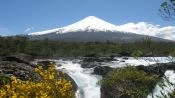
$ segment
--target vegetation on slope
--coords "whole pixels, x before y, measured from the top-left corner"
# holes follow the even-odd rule
[[[108,73],[104,78],[101,83],[102,83],[102,89],[101,87],[102,93],[102,98],[146,98],[149,93],[153,90],[155,85],[158,81],[159,80],[158,75],[145,73],[144,71],[140,71],[132,67],[125,67],[120,69],[114,70]]]
[[[65,42],[46,40],[48,39],[42,40],[29,40],[28,38],[19,36],[15,36],[17,37],[0,37],[0,55],[9,55],[13,54],[24,53],[29,54],[35,56],[84,56],[90,54],[94,54],[98,56],[112,55],[123,56],[131,56],[134,51],[137,50],[142,51],[142,55],[140,56],[151,56],[154,54],[154,56],[165,56],[171,54],[169,53],[175,50],[175,43],[171,42],[153,42],[149,43],[149,47],[145,45],[145,43],[144,39],[140,42],[130,43],[110,42],[111,41],[101,42],[85,42],[87,43],[79,42],[80,43],[72,42]],[[153,50],[154,52],[153,54],[152,52]],[[153,48],[148,48],[151,47]]]

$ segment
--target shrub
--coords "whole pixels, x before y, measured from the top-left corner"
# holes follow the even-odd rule
[[[75,97],[73,91],[72,87],[71,82],[62,78],[59,78],[57,77],[59,73],[58,74],[54,66],[54,65],[51,64],[47,71],[46,69],[45,71],[40,65],[38,68],[35,68],[35,71],[41,75],[43,79],[40,81],[36,82],[28,80],[29,81],[22,81],[13,76],[11,78],[11,82],[5,85],[0,88],[0,98],[73,98]]]
[[[154,87],[158,80],[159,79],[157,75],[149,74],[148,74],[143,71],[139,71],[136,69],[132,67],[127,67],[125,68],[119,69],[109,72],[102,81],[102,87],[109,90],[109,91],[113,93],[108,93],[110,94],[108,97],[114,98],[118,97],[120,97],[116,95],[117,92],[120,96],[125,96],[125,98],[146,98],[149,93]],[[120,95],[119,93],[120,91]],[[113,94],[114,93],[116,94]]]

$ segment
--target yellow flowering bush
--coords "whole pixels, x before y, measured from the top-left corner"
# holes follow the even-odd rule
[[[0,88],[0,98],[75,98],[73,91],[73,89],[70,81],[64,79],[60,77],[59,78],[57,77],[59,74],[56,70],[53,64],[51,64],[48,68],[48,70],[44,70],[40,65],[38,68],[35,68],[35,71],[41,75],[43,79],[42,80],[37,82],[31,81],[22,81],[13,76],[11,78],[11,82],[5,85]]]

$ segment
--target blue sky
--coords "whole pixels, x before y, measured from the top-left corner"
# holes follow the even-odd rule
[[[135,22],[135,23],[143,21],[149,23],[157,25],[166,26],[172,25],[173,26],[175,25],[175,21],[165,21],[160,18],[158,14],[158,10],[160,5],[163,0],[0,0],[0,35],[26,34],[32,32],[45,30],[65,26],[80,20],[88,16],[95,16],[105,20],[116,25],[121,25],[130,22]]]

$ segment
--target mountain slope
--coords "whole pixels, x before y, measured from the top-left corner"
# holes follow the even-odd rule
[[[29,35],[41,35],[45,34],[54,33],[60,34],[72,32],[82,32],[84,31],[93,32],[91,31],[96,32],[102,31],[104,32],[109,31],[114,32],[118,31],[117,28],[118,27],[114,25],[109,23],[94,16],[88,16],[88,17],[75,23],[68,26],[66,26],[62,28],[58,28],[50,30],[39,32],[29,33]]]
[[[83,42],[96,41],[103,41],[103,42],[107,40],[111,41],[128,42],[133,42],[141,40],[148,36],[144,35],[143,35],[132,33],[131,33],[121,30],[121,28],[98,18],[94,16],[90,16],[73,24],[66,26],[62,28],[58,28],[50,30],[39,32],[30,33],[29,36],[32,39],[47,39],[65,41]],[[157,41],[167,41],[160,38],[153,37],[149,36],[152,40]]]
[[[149,37],[144,35],[143,35],[127,33],[119,32],[69,32],[71,33],[60,34],[52,33],[41,35],[30,36],[30,39],[35,40],[42,40],[47,39],[63,41],[68,42],[96,42],[94,41],[103,42],[109,41],[116,42],[121,42],[119,43],[127,42],[131,42],[142,41],[144,38]],[[157,41],[162,42],[168,41],[170,40],[165,40],[160,38],[148,36],[153,40],[153,41]]]

